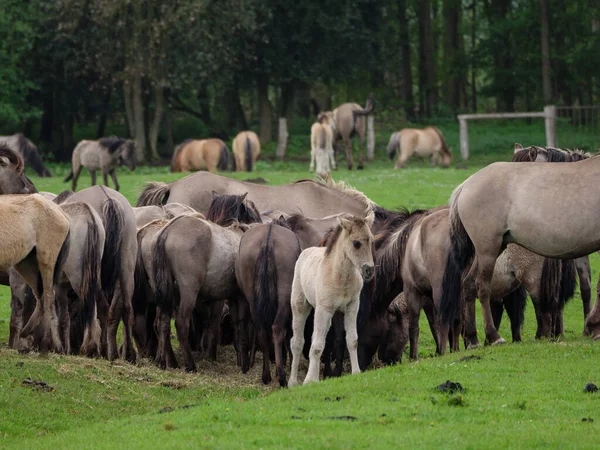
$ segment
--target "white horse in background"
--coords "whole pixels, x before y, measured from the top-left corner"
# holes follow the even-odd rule
[[[414,153],[421,157],[431,157],[432,166],[436,167],[440,157],[442,167],[448,168],[452,158],[451,150],[447,145],[440,130],[434,126],[429,126],[423,129],[406,128],[392,134],[388,144],[387,151],[389,158],[393,160],[397,153],[398,158],[393,169],[401,169]]]
[[[331,172],[331,168],[336,169],[336,166],[333,147],[333,130],[326,115],[320,115],[318,121],[311,126],[311,161],[309,169],[312,173],[314,169],[316,159],[316,174],[323,176]]]
[[[291,340],[292,362],[289,386],[298,385],[299,360],[304,344],[304,327],[311,309],[315,307],[314,328],[309,358],[309,368],[303,384],[319,380],[320,362],[325,343],[325,339],[331,325],[333,314],[337,311],[343,312],[347,347],[349,352],[353,374],[360,373],[357,355],[358,338],[357,331],[357,318],[360,294],[364,281],[369,281],[374,276],[374,263],[372,249],[373,236],[370,230],[375,216],[371,212],[365,219],[347,215],[338,217],[338,225],[325,239],[327,247],[311,247],[304,250],[296,263],[292,287],[291,300],[293,336]]]

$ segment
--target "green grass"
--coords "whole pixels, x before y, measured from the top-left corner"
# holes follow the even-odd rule
[[[7,349],[10,292],[0,287],[0,448],[128,447],[279,448],[358,448],[375,447],[430,448],[520,448],[539,447],[562,448],[596,448],[600,421],[600,394],[583,394],[582,390],[586,382],[600,383],[598,364],[600,347],[581,336],[583,325],[581,301],[578,294],[565,308],[565,337],[559,342],[535,341],[535,320],[531,303],[527,308],[523,343],[435,357],[433,341],[423,317],[421,324],[420,360],[313,385],[285,390],[260,385],[260,354],[253,370],[245,376],[238,372],[232,349],[220,349],[220,362],[199,361],[198,374],[158,370],[147,360],[135,365],[74,357],[22,355]],[[476,153],[466,168],[431,169],[426,162],[411,161],[407,170],[391,171],[392,164],[382,159],[372,163],[363,172],[340,170],[333,175],[355,186],[384,207],[431,207],[446,203],[454,187],[489,161],[509,158],[511,146],[500,153]],[[263,177],[272,185],[309,177],[307,162],[281,162],[260,161],[251,177]],[[182,175],[168,174],[166,168],[140,168],[133,174],[124,169],[118,173],[123,192],[133,204],[146,180],[172,181]],[[69,186],[60,179],[68,172],[66,166],[53,166],[54,179],[32,178],[40,190],[58,192]],[[445,396],[433,388],[447,380],[459,381],[467,390],[461,395]],[[28,377],[52,385],[51,392],[24,387],[21,382]],[[597,280],[600,261],[595,254],[592,258],[592,275]],[[506,317],[499,332],[506,338],[511,338]],[[466,355],[480,355],[482,360],[460,361]],[[80,189],[89,185],[88,175],[80,177]],[[250,178],[248,174],[234,174],[237,179]],[[495,138],[488,136],[482,139],[492,142]]]

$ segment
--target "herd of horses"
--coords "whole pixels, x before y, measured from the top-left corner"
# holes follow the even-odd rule
[[[461,338],[466,349],[479,346],[475,316],[475,298],[482,304],[486,344],[504,343],[497,330],[505,309],[510,319],[513,341],[520,341],[527,292],[531,296],[537,322],[537,337],[556,337],[563,333],[562,315],[565,303],[573,296],[579,276],[584,310],[584,333],[600,338],[600,305],[591,306],[591,274],[588,255],[600,249],[600,235],[594,226],[599,201],[593,178],[600,158],[581,152],[549,148],[516,146],[513,161],[493,164],[475,173],[455,190],[448,204],[427,210],[386,210],[343,182],[302,180],[282,186],[269,186],[239,181],[208,172],[194,173],[172,183],[148,182],[134,208],[119,192],[97,185],[77,192],[40,193],[24,174],[23,157],[0,145],[1,233],[0,269],[8,272],[11,290],[10,347],[23,351],[33,349],[115,358],[120,356],[133,363],[138,356],[152,359],[161,368],[180,367],[171,343],[172,318],[186,371],[196,371],[195,351],[216,359],[218,346],[228,336],[236,351],[238,366],[247,373],[259,348],[263,355],[262,382],[271,383],[270,363],[274,360],[280,386],[296,385],[301,352],[310,361],[305,383],[318,380],[321,360],[325,363],[324,376],[341,376],[345,356],[349,356],[353,374],[369,367],[376,353],[383,364],[399,363],[408,344],[411,360],[418,357],[419,317],[423,308],[439,354],[459,350]],[[124,341],[118,349],[116,334],[122,320]],[[285,375],[289,352],[292,356],[290,378]],[[87,152],[82,149],[77,157],[84,162]]]

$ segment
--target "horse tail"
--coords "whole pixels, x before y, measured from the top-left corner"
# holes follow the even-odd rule
[[[107,197],[102,206],[102,216],[105,228],[106,236],[103,255],[101,263],[101,279],[102,287],[107,296],[107,301],[111,301],[114,290],[121,271],[121,255],[124,231],[125,219],[123,207],[117,200]]]
[[[511,322],[512,328],[516,326],[521,330],[524,323],[524,315],[526,306],[527,294],[525,287],[521,284],[518,288],[503,298],[504,303],[512,303],[513,311],[516,311],[516,316],[511,317]],[[515,323],[512,322],[515,318],[518,321]]]
[[[226,171],[228,166],[228,160],[229,158],[227,146],[224,143],[220,151],[220,155],[218,165],[218,169],[221,171]]]
[[[160,182],[148,182],[139,197],[136,204],[136,207],[153,205],[160,206],[166,204],[168,200],[170,192],[170,185],[166,183]]]
[[[561,260],[552,258],[544,258],[540,280],[539,291],[541,311],[548,312],[555,312],[558,308],[559,296],[561,284]]]
[[[273,324],[277,313],[278,300],[277,273],[277,268],[272,245],[270,243],[271,235],[273,224],[270,224],[265,241],[261,248],[256,261],[254,273],[254,296],[256,304],[256,317],[258,329],[269,330]]]
[[[177,288],[175,279],[173,275],[169,258],[166,252],[166,244],[168,225],[161,230],[157,236],[152,257],[152,263],[153,277],[155,285],[155,299],[157,307],[160,307],[162,312],[166,314],[170,317],[173,311],[174,307],[173,299]]]
[[[431,126],[431,127],[438,136],[440,140],[442,148],[442,153],[447,153],[445,154],[451,155],[451,152],[445,140],[441,131],[436,127],[435,126]]]
[[[249,135],[246,135],[245,146],[245,159],[246,171],[248,172],[252,172],[253,168],[252,144],[248,136]]]
[[[99,244],[100,236],[98,231],[99,223],[97,223],[94,215],[88,207],[88,218],[86,238],[82,264],[81,275],[82,282],[81,287],[81,296],[84,303],[82,313],[81,311],[84,328],[92,327],[92,337],[98,346],[100,339],[100,331],[98,322],[96,321],[97,313],[97,306],[100,297],[101,285],[100,279],[101,257],[99,249]],[[84,341],[81,348],[81,353],[86,354],[89,350],[89,346],[95,343]]]
[[[450,202],[450,236],[451,248],[447,258],[447,262],[443,277],[442,288],[442,293],[440,305],[442,323],[447,325],[454,321],[462,309],[462,303],[463,299],[461,294],[462,282],[462,275],[464,271],[473,258],[475,253],[475,249],[472,241],[465,229],[458,212],[458,200],[464,184],[462,184],[453,192]]]
[[[70,248],[70,229],[66,236],[56,261],[54,273],[54,284],[57,284],[59,281],[63,272],[63,267],[66,261]],[[41,277],[40,275],[38,290],[41,294],[43,290],[42,288],[43,286],[41,282]]]
[[[71,169],[69,174],[65,178],[63,181],[63,182],[67,182],[71,180],[72,180],[73,176],[74,176],[73,169]]]
[[[134,314],[134,318],[145,313],[147,305],[147,286],[148,284],[147,277],[142,258],[142,249],[141,245],[145,234],[143,230],[140,230],[137,234],[137,250],[135,267],[134,272],[134,289],[132,299],[132,306]]]
[[[387,147],[387,153],[390,159],[393,160],[396,154],[399,150],[400,138],[400,131],[392,133],[390,140]]]
[[[180,172],[181,170],[181,165],[180,160],[182,148],[183,149],[190,141],[191,143],[192,139],[187,139],[177,146],[176,147],[173,153],[171,163],[170,172]]]
[[[373,94],[370,94],[367,99],[366,104],[364,109],[357,109],[353,110],[353,128],[354,128],[357,118],[357,116],[367,116],[373,113],[375,107],[375,103]]]
[[[562,307],[574,296],[577,285],[577,273],[574,260],[570,259],[568,260],[562,260],[560,287],[559,297],[558,298],[559,306]]]

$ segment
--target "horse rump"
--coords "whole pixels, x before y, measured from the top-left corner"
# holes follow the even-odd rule
[[[101,279],[102,287],[107,296],[107,301],[111,301],[114,290],[121,271],[121,260],[122,240],[125,221],[123,208],[119,202],[112,198],[107,198],[102,205],[102,216],[104,220],[106,235],[103,257],[101,263]]]
[[[248,136],[246,136],[245,144],[244,148],[245,164],[247,173],[248,172],[252,172],[253,166],[252,144]]]
[[[273,224],[270,224],[268,230],[265,241],[261,248],[256,260],[254,272],[253,288],[256,307],[255,306],[257,327],[268,332],[273,325],[277,312],[278,301],[277,278],[277,269],[272,244],[270,246],[271,235]]]
[[[179,158],[182,150],[188,143],[192,141],[192,139],[186,139],[176,147],[173,153],[171,162],[170,171],[171,172],[180,172],[181,170],[181,165],[179,161]]]

